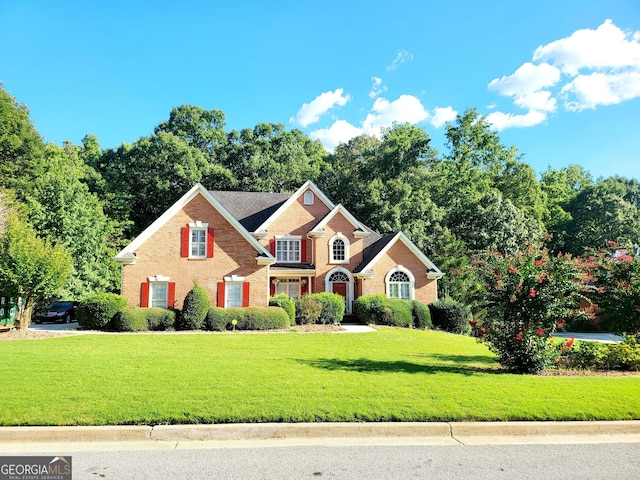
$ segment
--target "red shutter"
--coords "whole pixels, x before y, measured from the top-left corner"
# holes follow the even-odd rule
[[[301,295],[304,295],[309,293],[309,290],[310,286],[308,281],[303,285],[301,285]]]
[[[209,226],[207,233],[207,258],[212,258],[214,255],[214,228],[210,227]]]
[[[175,304],[175,282],[169,282],[168,285],[168,291],[167,308],[174,308]]]
[[[149,306],[149,299],[150,283],[148,282],[143,282],[141,285],[141,296],[140,307],[145,308]]]
[[[248,307],[249,305],[249,297],[250,283],[248,282],[243,282],[242,287],[242,306],[244,307]]]
[[[270,296],[274,296],[276,292],[276,286],[274,282],[273,284],[273,279],[272,277],[270,284]]]
[[[225,283],[223,282],[218,282],[217,302],[217,306],[221,308],[224,308],[225,294]]]
[[[190,229],[187,227],[183,227],[181,230],[181,257],[186,258],[190,257],[189,256],[189,243]]]
[[[274,257],[276,254],[276,242],[275,238],[273,238],[269,240],[270,250],[271,253]]]
[[[307,239],[302,238],[301,243],[301,260],[300,258],[301,263],[307,263]]]

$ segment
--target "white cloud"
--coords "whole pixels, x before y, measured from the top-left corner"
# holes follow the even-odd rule
[[[582,69],[616,69],[630,67],[640,70],[640,32],[627,35],[610,20],[607,20],[595,30],[589,29],[579,30],[567,37],[536,48],[533,57],[533,61],[549,61],[561,68],[564,73],[574,76]]]
[[[405,50],[401,50],[396,56],[391,65],[387,66],[387,71],[392,71],[396,69],[403,63],[408,60],[409,61],[413,60],[414,55]]]
[[[376,76],[372,77],[372,81],[373,83],[370,91],[368,95],[370,98],[374,98],[387,90],[387,86],[382,86],[382,79]]]
[[[396,100],[391,102],[383,98],[376,99],[372,108],[372,113],[368,114],[362,124],[365,132],[369,135],[379,136],[382,128],[391,126],[394,122],[405,123],[403,122],[417,123],[428,118],[429,114],[424,108],[419,99],[411,95],[402,95]]]
[[[433,112],[433,115],[430,120],[430,124],[437,128],[441,127],[448,122],[455,120],[457,118],[458,112],[449,106],[447,107],[436,107]]]
[[[304,103],[297,113],[295,117],[291,117],[289,121],[304,127],[317,122],[323,114],[327,113],[332,108],[336,106],[343,106],[351,99],[349,94],[343,95],[343,89],[339,88],[334,91],[328,91],[321,94],[309,103]]]
[[[347,143],[350,139],[365,133],[360,129],[343,120],[338,120],[332,124],[329,128],[320,129],[310,132],[310,137],[315,140],[320,140],[326,150],[332,152],[334,151],[335,147],[341,143]]]
[[[546,114],[538,111],[531,111],[525,114],[517,115],[500,112],[493,112],[486,116],[486,120],[490,123],[499,131],[509,128],[516,127],[528,127],[540,124],[546,120]]]
[[[537,125],[545,120],[548,113],[557,111],[558,102],[557,97],[563,100],[565,109],[571,111],[594,109],[600,105],[610,105],[640,97],[640,32],[625,33],[609,19],[596,29],[580,29],[566,37],[538,47],[533,54],[532,62],[526,62],[511,75],[496,78],[489,83],[488,88],[513,99],[514,105],[528,112],[520,115],[496,112],[489,115],[495,127],[499,129]]]
[[[589,75],[580,75],[562,88],[561,94],[565,101],[565,105],[568,110],[577,111],[596,108],[596,106],[617,104],[640,96],[640,72],[626,72],[610,75],[600,72],[596,72]]]
[[[560,69],[545,63],[538,65],[527,62],[517,69],[515,73],[511,75],[492,80],[489,84],[489,88],[497,90],[501,95],[517,97],[538,91],[544,88],[555,85],[560,79]]]

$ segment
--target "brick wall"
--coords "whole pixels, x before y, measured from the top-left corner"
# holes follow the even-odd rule
[[[212,306],[216,306],[217,294],[217,283],[223,281],[223,277],[234,275],[243,277],[251,284],[250,293],[250,305],[265,307],[268,303],[268,292],[267,267],[256,265],[257,251],[208,202],[201,195],[197,195],[193,200],[164,225],[138,249],[136,264],[123,266],[122,293],[130,305],[140,305],[140,289],[141,283],[148,281],[148,277],[157,275],[169,277],[169,281],[176,283],[176,308],[181,308],[185,297],[196,281],[208,291]],[[200,221],[214,228],[214,258],[192,260],[180,257],[181,239],[181,228],[194,221]]]

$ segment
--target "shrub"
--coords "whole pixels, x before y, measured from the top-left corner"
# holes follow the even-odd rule
[[[432,323],[434,327],[451,333],[462,334],[468,334],[471,330],[471,326],[469,322],[471,318],[471,314],[468,308],[459,302],[452,300],[440,300],[429,305]]]
[[[208,330],[223,331],[229,328],[233,320],[237,321],[235,328],[239,330],[262,330],[285,329],[290,328],[290,322],[288,314],[283,308],[274,306],[262,307],[230,308],[227,309],[215,307],[209,309],[204,324]]]
[[[83,328],[89,329],[106,330],[112,328],[112,319],[118,312],[127,306],[127,302],[125,298],[120,295],[109,293],[100,293],[91,296],[80,302],[76,311],[76,315],[79,325]]]
[[[428,306],[423,303],[416,300],[411,301],[413,322],[414,328],[421,329],[432,328],[432,323],[430,311]]]
[[[612,344],[607,344],[601,361],[603,369],[610,370],[615,370],[636,371],[640,370],[640,343],[638,343],[638,335],[623,335],[623,342]]]
[[[175,326],[176,311],[169,309],[159,308],[155,307],[153,308],[148,308],[144,309],[149,330],[158,331],[162,331],[173,330]]]
[[[283,308],[287,313],[289,317],[291,326],[295,325],[295,319],[296,313],[295,304],[294,300],[284,293],[280,293],[270,298],[269,303],[270,306],[277,306]]]
[[[377,294],[360,297],[354,302],[354,312],[358,319],[363,323],[371,323],[379,325],[387,325],[405,327],[410,327],[413,325],[412,304],[404,300],[391,299],[382,294]]]
[[[209,296],[206,290],[198,284],[194,284],[194,287],[190,290],[185,298],[182,311],[178,318],[177,328],[181,330],[196,330],[201,328],[210,307],[210,301]]]
[[[336,324],[341,322],[344,316],[345,308],[345,301],[344,297],[335,293],[324,292],[320,293],[314,293],[307,296],[321,303],[322,307],[317,323],[326,324]]]
[[[295,316],[296,324],[300,325],[303,324],[313,324],[318,323],[318,321],[322,312],[322,304],[317,300],[308,295],[303,296],[295,299],[295,310],[296,314]]]
[[[232,321],[235,317],[233,316],[236,309],[228,309],[217,307],[211,307],[208,311],[203,324],[203,328],[210,331],[222,331],[227,330]]]
[[[113,318],[113,330],[123,332],[140,331],[144,331],[148,330],[148,325],[145,309],[138,307],[127,307],[116,313],[116,314]]]

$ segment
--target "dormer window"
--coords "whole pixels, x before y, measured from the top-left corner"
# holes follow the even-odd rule
[[[349,242],[346,236],[341,233],[337,233],[331,238],[329,242],[330,256],[330,263],[337,264],[344,264],[349,263]]]

